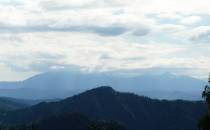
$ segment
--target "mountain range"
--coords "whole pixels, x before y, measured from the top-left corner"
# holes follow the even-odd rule
[[[148,74],[133,76],[117,75],[111,72],[91,73],[85,73],[77,71],[52,71],[36,75],[23,81],[11,82],[0,82],[0,96],[17,98],[26,99],[45,99],[64,98],[95,87],[100,86],[113,86],[116,90],[133,92],[141,95],[148,96],[152,98],[167,99],[177,99],[196,100],[200,100],[200,94],[203,89],[205,82],[201,80],[194,78],[186,76],[181,76],[175,75],[168,73],[160,74],[158,75]]]

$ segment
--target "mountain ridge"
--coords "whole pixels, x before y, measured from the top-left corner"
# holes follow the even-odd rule
[[[150,75],[152,74],[131,77],[121,76],[119,75],[117,76],[112,73],[88,73],[74,72],[56,71],[54,72],[50,72],[39,74],[21,82],[9,83],[4,83],[2,87],[0,82],[0,96],[12,97],[17,98],[21,98],[25,99],[30,98],[34,99],[41,98],[64,98],[77,93],[99,86],[114,86],[114,88],[120,91],[128,91],[147,96],[154,98],[166,98],[170,99],[170,94],[168,95],[163,92],[167,92],[171,93],[176,92],[180,94],[174,94],[171,99],[177,99],[184,93],[183,99],[196,100],[200,100],[200,94],[203,90],[203,86],[205,86],[205,82],[197,79],[185,76],[179,76],[166,73],[161,75]],[[157,96],[152,96],[151,91],[156,91]],[[4,85],[5,89],[1,89]],[[6,86],[13,86],[12,88]]]
[[[93,119],[98,119],[119,121],[120,123],[125,124],[128,130],[139,130],[139,128],[150,130],[154,130],[155,127],[158,130],[175,130],[183,128],[185,130],[197,130],[196,123],[197,121],[205,110],[204,103],[202,102],[196,102],[184,101],[180,100],[172,101],[153,99],[129,93],[119,92],[109,87],[101,87],[99,88],[95,88],[65,99],[58,102],[54,102],[48,103],[44,102],[34,106],[20,110],[9,112],[4,116],[0,118],[0,122],[7,124],[12,124],[29,123],[43,118],[49,116],[54,115],[58,115],[64,113],[80,113]]]

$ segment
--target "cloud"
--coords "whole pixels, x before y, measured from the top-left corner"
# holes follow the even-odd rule
[[[1,59],[2,63],[3,63],[7,66],[11,68],[12,70],[20,72],[37,72],[48,71],[54,68],[62,68],[64,65],[59,64],[59,60],[65,58],[65,56],[56,54],[50,54],[46,52],[45,53],[41,52],[40,53],[38,52],[36,53],[32,52],[32,54],[28,54],[21,52],[23,53],[21,53],[14,55],[8,55],[5,59]],[[12,62],[8,59],[13,59],[13,62]],[[24,58],[25,62],[21,62]],[[13,63],[14,62],[16,63]]]
[[[191,25],[195,24],[201,21],[203,19],[199,16],[189,16],[191,17],[186,17],[182,19],[181,19],[180,23],[182,24]]]
[[[131,69],[115,70],[109,72],[114,74],[114,75],[118,74],[127,76],[133,76],[146,75],[144,74],[149,75],[153,75],[166,74],[170,73],[180,75],[184,75],[186,71],[187,72],[191,71],[191,69],[182,67],[162,67],[164,68],[160,67],[150,67],[152,68],[140,69]]]
[[[64,0],[43,0],[45,1],[40,1],[39,4],[43,10],[52,11],[64,11],[71,10],[88,9],[101,8],[120,7],[124,6],[127,2],[126,0],[122,1],[118,0],[99,0],[101,1],[95,0],[71,0],[71,2]]]
[[[139,43],[141,42],[127,42],[117,37],[102,37],[98,35],[90,34],[77,33],[51,32],[43,33],[37,33],[17,34],[18,37],[21,37],[21,42],[16,42],[8,40],[0,39],[0,40],[4,41],[1,45],[2,48],[0,52],[0,62],[9,67],[12,71],[17,72],[34,72],[34,73],[46,71],[54,69],[59,69],[67,68],[72,66],[76,66],[82,70],[91,71],[112,71],[121,69],[122,70],[149,69],[150,68],[187,68],[191,70],[197,71],[202,70],[202,74],[203,72],[208,70],[210,64],[209,51],[210,47],[208,45],[204,46],[197,45],[196,47],[191,46],[187,45],[174,44],[155,42]],[[191,71],[186,72],[190,74]],[[193,59],[197,59],[196,61]]]
[[[156,14],[156,17],[160,19],[167,19],[174,20],[181,19],[183,16],[179,14],[175,13],[158,13],[160,14]]]
[[[169,61],[167,57],[165,58],[166,55],[171,55],[176,53],[182,51],[182,48],[165,44],[149,43],[145,44],[137,43],[127,43],[123,41],[119,41],[118,38],[108,38],[92,35],[86,36],[86,34],[80,34],[82,33],[75,34],[73,33],[71,34],[59,32],[51,32],[49,33],[40,33],[36,35],[32,34],[19,34],[21,38],[23,35],[23,40],[18,46],[10,44],[11,45],[6,44],[2,46],[5,50],[0,53],[1,57],[0,61],[5,63],[12,68],[17,70],[34,71],[42,71],[45,69],[47,70],[56,67],[64,67],[69,65],[73,65],[80,66],[83,68],[94,70],[97,69],[101,70],[118,69],[124,69],[145,68],[162,65],[170,65],[173,58]],[[58,37],[55,40],[54,37]]]
[[[24,3],[20,0],[0,0],[0,5],[7,6],[17,6],[15,7],[19,6],[23,6]]]
[[[24,26],[20,26],[4,25],[0,25],[0,33],[25,33],[42,32],[78,32],[91,33],[95,33],[102,36],[115,36],[120,35],[128,31],[129,29],[125,28],[127,27],[119,26],[85,26],[77,26],[57,27],[52,27],[49,25],[42,25]],[[144,35],[146,34],[141,34]]]
[[[190,39],[191,41],[200,42],[206,42],[204,43],[209,42],[210,42],[210,26],[199,26],[201,27],[197,27],[191,30],[190,35]]]
[[[150,33],[151,29],[148,27],[141,27],[143,28],[136,29],[131,33],[135,36],[144,36]]]
[[[125,21],[121,22],[117,22],[120,20],[113,18],[114,22],[109,23],[110,18],[106,19],[103,21],[94,21],[94,19],[88,20],[89,24],[85,23],[85,19],[79,19],[81,23],[79,23],[75,20],[68,22],[68,19],[67,19],[59,21],[52,19],[45,19],[41,20],[40,18],[37,22],[36,20],[32,22],[26,22],[26,24],[22,24],[7,23],[6,21],[0,22],[0,33],[25,33],[44,32],[42,33],[49,32],[74,32],[89,33],[93,33],[97,34],[101,36],[117,36],[123,34],[127,32],[133,32],[132,34],[136,36],[144,36],[150,33],[150,29],[149,25],[143,23],[129,22]],[[125,17],[121,18],[118,18],[123,20],[124,18]]]
[[[178,0],[174,1],[162,0],[77,0],[66,1],[68,0],[38,0],[34,1],[30,0],[0,0],[0,34],[1,32],[0,41],[1,46],[0,51],[0,61],[3,65],[15,72],[23,72],[27,71],[34,72],[40,72],[56,68],[68,68],[68,66],[77,66],[82,69],[101,71],[115,70],[122,69],[129,70],[155,68],[164,68],[167,70],[173,70],[168,68],[187,68],[199,74],[205,74],[205,71],[209,71],[210,60],[209,53],[210,45],[201,43],[210,41],[209,37],[210,31],[208,20],[209,22],[210,7],[209,9],[210,0],[203,2],[196,0]]]
[[[185,14],[200,13],[206,13],[208,14],[209,9],[208,4],[210,4],[209,0],[204,1],[206,2],[202,2],[195,0],[187,0],[183,1],[181,0],[173,1],[161,0],[157,1],[153,0],[146,0],[148,1],[142,0],[131,0],[133,1],[127,0],[99,0],[101,1],[95,0],[71,0],[71,2],[64,0],[43,0],[41,1],[39,0],[38,3],[41,2],[40,6],[43,6],[44,9],[51,10],[58,10],[66,10],[90,8],[104,8],[104,7],[108,8],[112,7],[125,8],[129,8],[129,10],[136,10],[141,12],[150,13],[164,13],[169,15],[170,14],[181,13]]]
[[[125,27],[109,26],[111,27],[88,27],[85,29],[83,30],[86,31],[91,31],[96,33],[102,36],[115,36],[120,35],[126,32],[127,32],[128,29]]]
[[[160,25],[157,27],[157,31],[160,31],[168,33],[174,33],[182,31],[186,29],[186,27],[182,25],[174,24],[162,24],[164,25]]]
[[[1,41],[5,41],[3,42],[8,41],[15,43],[13,42],[22,42],[22,39],[19,37],[15,35],[7,34],[3,35],[0,36]]]
[[[77,2],[73,0],[72,2],[68,2],[63,0],[59,1],[51,0],[47,0],[49,1],[41,1],[39,4],[41,7],[42,8],[45,10],[51,11],[55,11],[70,10],[78,9],[87,8],[89,6],[91,6],[92,1],[88,0],[87,1]]]

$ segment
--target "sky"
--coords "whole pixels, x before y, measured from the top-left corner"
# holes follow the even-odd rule
[[[120,71],[137,73],[141,74],[147,72],[159,73],[160,72],[171,72],[171,73],[191,76],[199,78],[206,78],[210,69],[210,0],[119,0],[0,0],[0,81],[5,81],[22,80],[38,73],[60,69],[74,69],[89,72]]]

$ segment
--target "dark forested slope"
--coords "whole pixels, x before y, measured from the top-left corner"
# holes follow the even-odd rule
[[[193,102],[177,100],[176,101],[156,100],[150,99],[145,97],[139,96],[129,93],[121,93],[116,91],[109,87],[101,87],[99,88],[93,89],[72,97],[66,99],[58,102],[46,103],[41,103],[32,107],[7,113],[6,115],[1,117],[1,122],[5,124],[12,124],[29,123],[43,118],[44,117],[55,115],[59,115],[65,113],[80,113],[93,119],[106,120],[112,120],[117,121],[123,124],[130,130],[168,130],[197,130],[197,122],[205,110],[206,109],[203,102]]]

